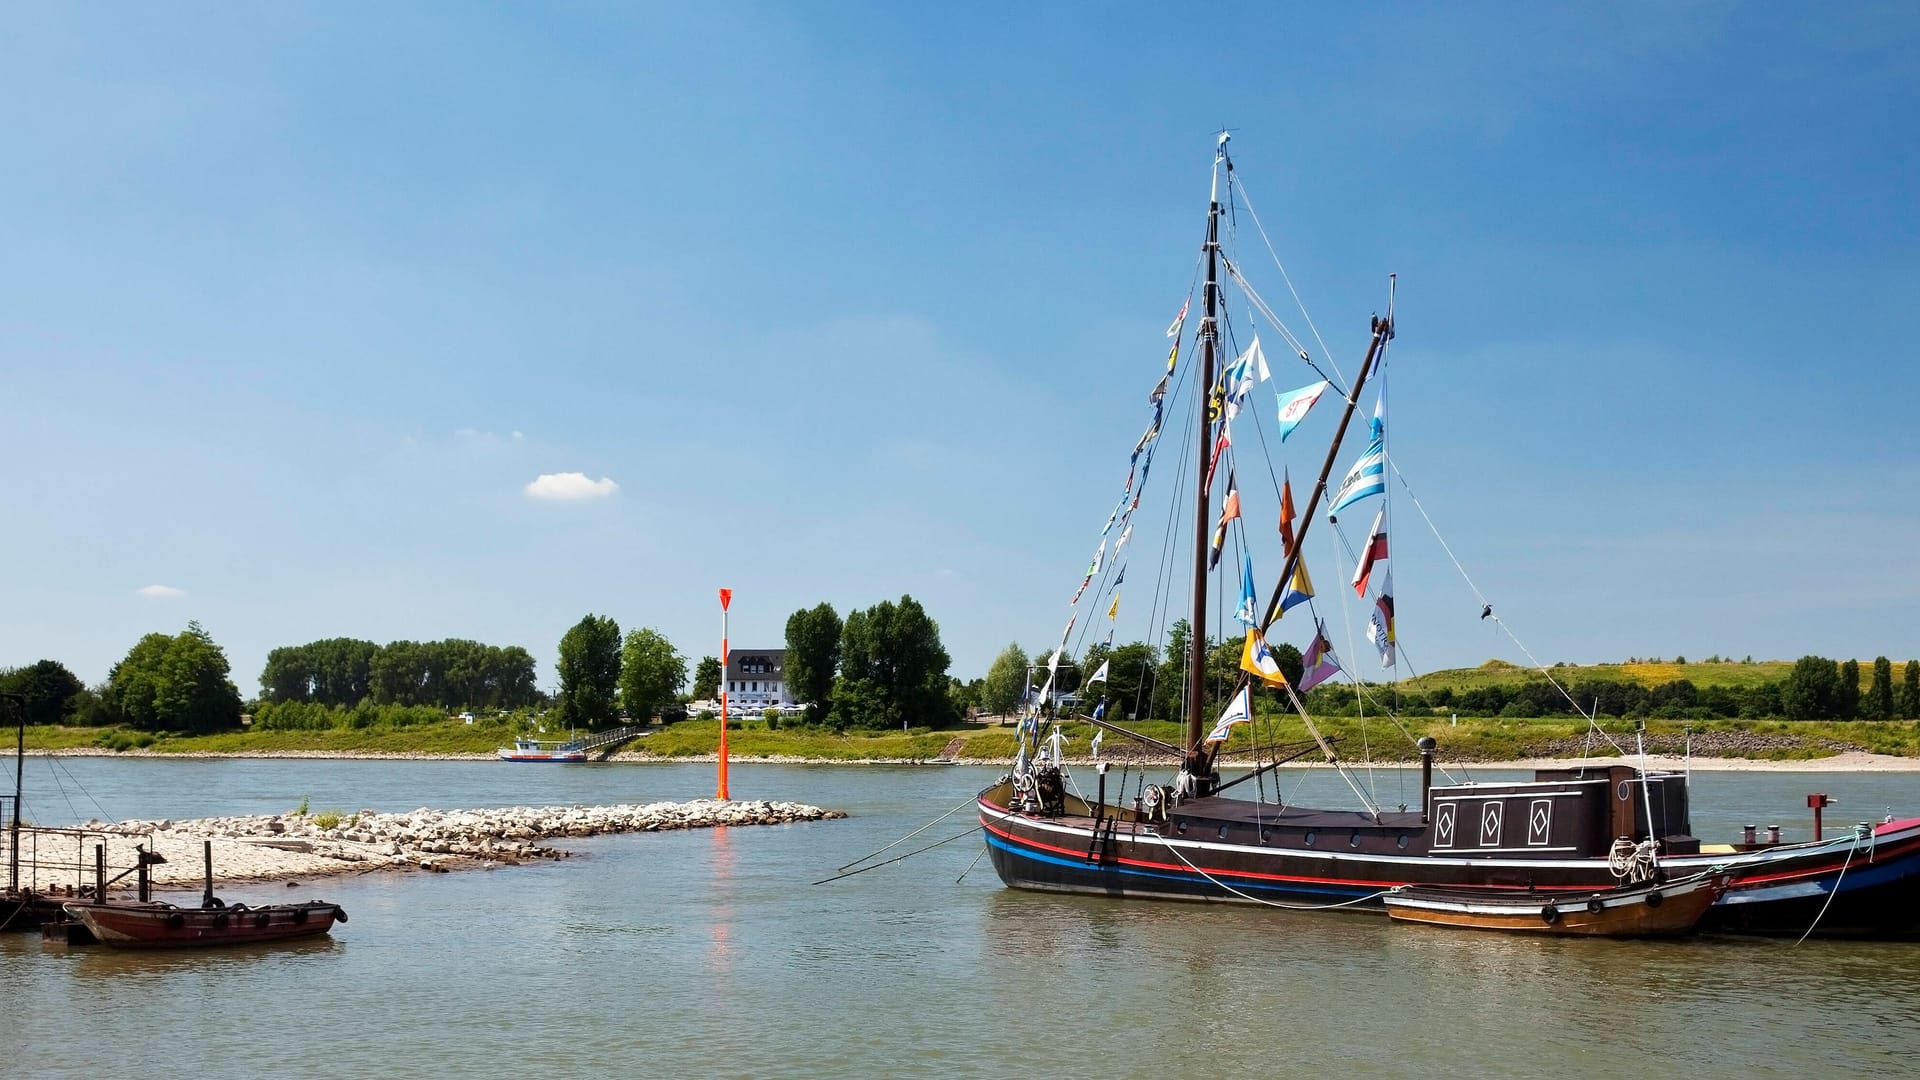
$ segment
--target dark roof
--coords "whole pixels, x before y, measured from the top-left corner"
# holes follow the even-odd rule
[[[744,649],[734,648],[729,650],[729,657],[724,678],[730,681],[745,679],[783,679],[784,649]],[[745,670],[748,664],[770,668],[770,670]]]

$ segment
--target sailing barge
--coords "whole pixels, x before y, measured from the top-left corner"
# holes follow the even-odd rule
[[[1302,553],[1364,386],[1383,365],[1396,330],[1393,305],[1371,321],[1370,338],[1303,515],[1293,515],[1291,480],[1279,493],[1283,569],[1262,614],[1255,596],[1251,553],[1240,559],[1240,604],[1231,616],[1247,628],[1239,688],[1216,723],[1206,721],[1209,575],[1229,534],[1250,545],[1235,478],[1234,418],[1249,413],[1248,392],[1270,376],[1257,337],[1231,364],[1215,369],[1227,312],[1220,296],[1222,263],[1254,308],[1278,323],[1221,248],[1222,183],[1232,201],[1238,185],[1224,132],[1217,143],[1203,250],[1205,276],[1192,382],[1174,383],[1188,304],[1166,335],[1174,340],[1166,371],[1149,396],[1153,419],[1133,450],[1125,487],[1071,607],[1099,576],[1093,611],[1111,594],[1108,623],[1117,618],[1126,544],[1160,437],[1165,400],[1192,389],[1191,632],[1186,638],[1183,745],[1160,743],[1104,719],[1104,702],[1090,715],[1067,717],[1055,711],[1054,676],[1080,618],[1077,609],[1046,667],[1048,677],[1023,720],[1013,769],[978,795],[979,819],[995,871],[1011,887],[1127,898],[1240,902],[1317,910],[1383,910],[1388,895],[1412,889],[1478,890],[1489,898],[1574,896],[1714,874],[1726,885],[1699,924],[1704,929],[1765,934],[1920,936],[1920,817],[1860,825],[1841,836],[1791,844],[1705,844],[1692,833],[1687,775],[1613,763],[1542,771],[1523,782],[1432,784],[1435,740],[1420,738],[1421,798],[1416,809],[1375,806],[1313,723],[1301,695],[1343,668],[1316,616],[1298,687],[1281,673],[1268,644],[1286,610],[1314,600]],[[1237,779],[1223,783],[1217,764],[1234,727],[1254,720],[1250,689],[1271,687],[1296,711],[1328,764],[1342,772],[1364,809],[1311,809],[1228,790],[1289,760],[1278,754]],[[1353,588],[1371,607],[1367,639],[1392,666],[1397,639],[1388,548],[1386,420],[1383,390],[1369,422],[1369,445],[1328,500],[1328,516],[1375,495],[1383,504],[1354,556]],[[1060,723],[1069,718],[1149,744],[1181,760],[1175,776],[1109,802],[1104,767],[1092,800],[1068,780],[1060,756]],[[1281,442],[1334,380],[1282,324],[1276,327],[1322,381],[1278,397]],[[1506,630],[1487,603],[1479,615]],[[1211,491],[1222,477],[1225,494],[1216,506]],[[1598,735],[1597,717],[1574,702]]]

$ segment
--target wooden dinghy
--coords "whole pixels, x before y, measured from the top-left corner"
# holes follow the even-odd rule
[[[1412,887],[1390,893],[1383,898],[1389,914],[1395,920],[1461,928],[1568,936],[1636,937],[1663,937],[1690,934],[1724,891],[1728,880],[1725,874],[1703,874],[1672,882],[1646,884],[1589,893],[1541,893],[1532,891]]]
[[[274,941],[328,934],[335,923],[348,920],[343,908],[329,902],[311,901],[303,903],[249,907],[240,904],[218,907],[185,908],[166,903],[112,902],[104,904],[71,903],[64,907],[68,916],[85,927],[99,943],[121,948],[187,948]]]

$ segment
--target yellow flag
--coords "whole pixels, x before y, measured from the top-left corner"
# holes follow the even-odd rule
[[[1107,617],[1111,620],[1117,618],[1117,611],[1119,595],[1116,591],[1111,605],[1107,613]]]
[[[1286,686],[1287,681],[1265,641],[1257,630],[1248,629],[1240,667],[1270,686]]]

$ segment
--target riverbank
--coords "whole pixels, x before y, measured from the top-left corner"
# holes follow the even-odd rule
[[[407,813],[301,814],[253,815],[182,820],[90,821],[79,828],[104,840],[108,867],[134,866],[139,844],[167,860],[153,868],[153,883],[162,889],[198,887],[204,882],[204,843],[212,841],[215,887],[390,870],[431,871],[506,866],[534,860],[567,858],[572,852],[542,842],[635,832],[785,824],[846,818],[846,813],[795,802],[700,800],[639,805],[516,807],[481,810],[436,810],[421,808]],[[77,840],[69,833],[45,833],[44,849],[68,861],[69,844],[81,845],[80,865],[90,865],[95,839]],[[40,841],[23,838],[23,851],[41,851]]]
[[[1649,754],[1646,761],[1655,769],[1718,771],[1837,773],[1920,773],[1920,758],[1843,750],[1815,758],[1753,758]],[[497,761],[494,754],[313,750],[253,750],[217,752],[135,750],[115,751],[92,747],[61,750],[26,750],[27,757],[106,757],[205,760],[232,759],[458,761]],[[882,756],[866,758],[821,758],[779,754],[757,755],[729,754],[729,761],[738,764],[816,765],[1008,766],[1006,758],[958,757],[952,759]],[[1612,762],[1632,765],[1637,759],[1597,756],[1589,759],[1556,757],[1477,761],[1439,758],[1437,765],[1494,770],[1566,769]],[[663,765],[718,762],[717,753],[665,756],[630,751],[613,754],[603,763],[626,765]],[[1092,757],[1068,755],[1065,760],[1073,766],[1096,765]],[[1413,767],[1417,761],[1376,762],[1376,767]],[[1280,766],[1284,769],[1317,768],[1319,763],[1303,761]],[[1174,764],[1171,758],[1146,762],[1148,767]],[[1228,770],[1240,767],[1236,762],[1222,762]],[[1123,761],[1109,758],[1117,766]],[[1126,762],[1138,767],[1141,761]]]

